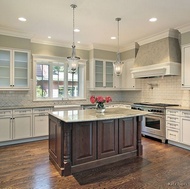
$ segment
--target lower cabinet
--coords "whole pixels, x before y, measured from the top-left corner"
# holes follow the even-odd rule
[[[13,111],[13,116],[12,120],[13,134],[12,138],[15,139],[21,139],[28,138],[32,137],[32,109],[16,109],[14,110]]]
[[[176,144],[184,145],[186,149],[186,147],[190,146],[190,111],[170,109],[169,108],[166,112],[166,136],[169,141],[172,141],[178,143]]]
[[[118,122],[117,118],[116,120],[112,119],[114,120],[107,120],[99,121],[97,122],[98,136],[98,142],[97,140],[98,148],[98,159],[104,158],[106,157],[110,157],[110,156],[118,154]]]
[[[20,139],[32,137],[32,115],[21,115],[19,116],[15,116],[13,119],[13,139]]]
[[[12,121],[11,117],[0,117],[0,142],[3,141],[7,141],[12,139]]]
[[[92,161],[96,159],[96,122],[83,122],[81,123],[73,123],[73,127],[72,136],[73,134],[72,141],[73,146],[72,150],[73,158],[72,160],[74,165],[87,162]]]
[[[51,112],[51,109],[49,108],[34,108],[33,111],[33,137],[47,136],[49,133],[49,119],[48,114],[49,116],[48,112]]]
[[[124,153],[132,151],[137,149],[137,140],[135,132],[136,134],[137,132],[137,126],[135,121],[134,118],[126,118],[124,119],[119,119],[119,153]]]
[[[181,120],[181,142],[187,145],[190,145],[190,118],[186,118],[182,117]]]
[[[49,119],[48,114],[51,110],[51,108],[39,108],[27,109],[21,108],[23,109],[4,110],[0,110],[0,146],[16,143],[21,139],[30,139],[33,137],[42,137],[46,136],[47,137],[49,133]]]

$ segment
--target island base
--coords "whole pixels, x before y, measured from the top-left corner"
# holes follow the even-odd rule
[[[105,120],[88,122],[70,123],[66,123],[58,119],[51,115],[49,115],[49,158],[56,168],[61,176],[67,176],[72,174],[78,172],[90,169],[109,164],[123,160],[142,155],[141,132],[141,124],[142,118],[141,116],[135,117],[116,119]]]

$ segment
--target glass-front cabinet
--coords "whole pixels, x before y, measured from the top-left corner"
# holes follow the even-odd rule
[[[94,62],[92,64],[92,69],[90,69],[91,73],[90,72],[91,88],[113,88],[113,62],[109,61],[101,60],[94,60]]]
[[[29,53],[28,51],[24,51],[8,49],[0,49],[0,90],[18,90],[29,89]]]

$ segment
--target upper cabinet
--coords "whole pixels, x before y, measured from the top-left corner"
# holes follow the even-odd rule
[[[190,76],[189,72],[190,68],[190,44],[182,46],[182,72],[181,76],[182,78],[181,77],[182,87],[185,88],[190,88]]]
[[[95,61],[95,76],[94,81],[95,81],[94,85],[95,83],[95,88],[108,88],[113,87],[113,63],[108,61],[96,60]]]
[[[124,62],[124,66],[122,76],[122,88],[130,90],[130,89],[133,90],[137,88],[136,83],[136,81],[133,77],[132,79],[131,68],[133,67],[134,61],[136,59],[129,59]]]
[[[111,90],[115,91],[124,90],[136,90],[136,88],[135,79],[132,78],[131,71],[130,69],[133,67],[134,59],[130,59],[125,61],[124,63],[122,75],[118,76],[114,74],[113,61],[105,60],[99,60],[95,59],[90,62],[90,90]]]
[[[113,88],[113,62],[104,60],[92,60],[90,66],[90,88],[93,89],[108,89]]]
[[[29,88],[29,52],[27,51],[16,50],[10,49],[0,49],[0,90],[28,90]]]

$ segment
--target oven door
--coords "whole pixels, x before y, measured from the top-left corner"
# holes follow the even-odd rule
[[[166,134],[165,127],[165,123],[164,116],[160,115],[153,114],[149,115],[144,116],[144,124],[142,124],[142,133],[146,134],[151,133],[149,134],[157,135],[163,137],[165,137],[165,132]]]

